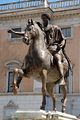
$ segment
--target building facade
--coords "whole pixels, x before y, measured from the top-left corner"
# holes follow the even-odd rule
[[[14,111],[19,110],[39,110],[40,105],[42,96],[41,95],[41,83],[40,83],[35,80],[31,80],[27,78],[23,78],[19,89],[17,97],[13,95],[12,90],[13,70],[16,67],[20,68],[22,64],[24,58],[27,53],[29,47],[22,42],[22,38],[13,34],[9,34],[8,31],[9,29],[13,29],[17,31],[24,31],[28,19],[33,19],[33,20],[41,22],[41,14],[46,13],[50,14],[51,18],[51,20],[49,24],[54,24],[60,26],[65,37],[66,37],[67,41],[65,50],[71,62],[72,68],[72,72],[70,72],[70,74],[67,87],[68,94],[67,111],[65,112],[75,115],[79,117],[80,115],[80,64],[80,53],[79,55],[80,49],[80,40],[79,42],[80,36],[80,0],[67,0],[61,1],[61,0],[54,2],[49,2],[46,0],[41,0],[25,1],[21,0],[23,1],[13,3],[3,4],[5,5],[0,5],[0,116],[1,120],[9,120],[9,119]],[[57,86],[54,88],[57,98],[57,110],[60,110],[61,104],[61,98],[62,96],[59,85],[55,85]],[[50,109],[52,105],[51,106],[51,101],[49,97],[47,97],[47,108],[45,109]]]

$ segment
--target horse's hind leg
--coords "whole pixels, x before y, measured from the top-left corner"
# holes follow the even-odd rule
[[[63,93],[63,97],[61,101],[62,103],[62,110],[60,111],[65,112],[66,108],[67,96],[67,92],[65,84],[64,86],[61,86],[62,91]]]
[[[52,83],[47,83],[46,86],[47,91],[49,95],[52,99],[53,105],[53,111],[56,111],[56,98],[54,92],[53,94],[53,90],[54,84]]]
[[[40,109],[45,110],[46,100],[46,87],[47,75],[47,70],[42,70],[40,73],[41,78],[42,82],[42,98],[43,96],[42,100],[42,104],[40,108]]]
[[[17,90],[19,87],[19,85],[22,79],[24,73],[23,73],[22,69],[20,69],[16,68],[15,70],[14,68],[14,74],[13,87],[13,93],[16,94],[17,94]]]

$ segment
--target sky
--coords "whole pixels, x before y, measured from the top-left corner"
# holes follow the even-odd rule
[[[0,4],[1,4],[12,2],[16,2],[21,0],[0,0]],[[47,0],[51,2],[53,1],[57,1],[55,0]]]

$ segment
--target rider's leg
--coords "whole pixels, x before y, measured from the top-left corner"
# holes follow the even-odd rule
[[[55,54],[55,58],[57,62],[57,67],[59,71],[60,75],[60,79],[61,77],[60,81],[60,85],[65,85],[64,74],[64,72],[62,60],[62,56],[59,54]]]

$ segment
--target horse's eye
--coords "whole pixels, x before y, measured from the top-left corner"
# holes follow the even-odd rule
[[[27,29],[30,31],[31,31],[31,28]]]
[[[26,30],[31,31],[31,28],[29,27],[26,28],[28,29]]]

